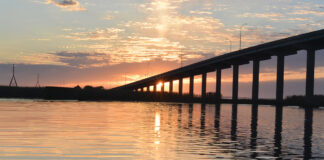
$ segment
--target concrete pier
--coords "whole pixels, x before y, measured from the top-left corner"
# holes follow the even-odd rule
[[[183,79],[181,76],[179,79],[179,92],[178,90],[179,95],[182,95],[183,93]]]
[[[277,58],[277,73],[276,90],[276,99],[277,103],[283,103],[283,99],[284,83],[284,60],[285,56],[283,55],[278,55]]]
[[[252,90],[252,99],[253,103],[257,103],[259,96],[259,80],[260,60],[253,60],[253,75]]]
[[[239,76],[239,65],[235,64],[233,66],[233,81],[232,94],[232,98],[234,102],[237,102],[238,96],[238,92]]]
[[[189,84],[190,82],[189,87],[189,93],[190,97],[193,97],[194,95],[194,75],[192,75],[190,76],[190,80]]]
[[[161,93],[164,93],[164,82],[162,82],[161,89]]]
[[[314,49],[310,49],[308,50],[307,51],[307,59],[306,76],[306,97],[307,103],[311,104],[312,98],[314,95],[314,79],[315,61],[315,51]],[[309,106],[311,106],[310,104]]]
[[[172,79],[169,83],[169,93],[173,93],[173,81]]]
[[[217,68],[216,71],[216,97],[217,103],[219,103],[221,99],[221,74],[222,70],[221,68]]]
[[[202,94],[201,92],[202,99],[205,99],[206,98],[206,94],[207,80],[207,73],[203,73],[202,76],[202,89],[201,90]]]

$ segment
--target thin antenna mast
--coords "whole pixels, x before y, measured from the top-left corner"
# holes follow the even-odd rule
[[[37,77],[37,82],[35,86],[36,88],[40,88],[41,87],[39,81],[39,79],[40,77],[38,72]]]
[[[146,78],[150,76],[150,60],[148,60],[147,67]]]
[[[124,75],[124,85],[126,85],[126,72]]]
[[[13,63],[12,74],[13,75],[10,82],[9,87],[18,87],[18,86],[15,76],[15,66]]]
[[[181,52],[180,57],[180,68],[182,68],[182,60],[183,56]]]

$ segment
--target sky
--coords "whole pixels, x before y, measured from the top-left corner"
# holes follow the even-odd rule
[[[324,28],[324,0],[175,0],[61,0],[0,0],[0,7],[0,75],[0,85],[8,85],[11,77],[11,70],[12,64],[16,64],[16,77],[19,86],[35,86],[38,73],[40,77],[41,86],[65,86],[69,87],[90,85],[95,86],[103,86],[107,89],[139,80],[144,78],[232,51],[239,50],[239,35],[242,31],[242,48],[245,48],[283,38],[322,29]],[[299,51],[296,55],[286,57],[285,80],[285,95],[304,94],[305,90],[305,51]],[[270,98],[274,96],[276,56],[272,59],[261,63],[261,80],[260,91],[261,97]],[[239,97],[251,97],[252,64],[241,66]],[[324,61],[323,50],[316,52],[316,67],[315,94],[324,94]],[[223,84],[222,91],[225,96],[231,96],[231,68],[223,71]],[[209,92],[215,91],[215,73],[209,73],[207,87]],[[199,94],[200,88],[201,76],[196,76],[195,94]],[[187,83],[185,80],[185,91]]]

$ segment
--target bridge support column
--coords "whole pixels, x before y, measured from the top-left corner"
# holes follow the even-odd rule
[[[233,66],[233,79],[232,94],[232,100],[236,103],[238,99],[238,91],[239,75],[239,65],[235,64]]]
[[[253,60],[253,77],[252,92],[252,102],[255,103],[258,101],[259,95],[259,70],[260,60]]]
[[[161,93],[164,93],[164,82],[162,82],[161,89]]]
[[[190,97],[193,97],[194,93],[194,75],[192,75],[190,76],[190,80],[189,93]]]
[[[183,93],[183,78],[181,78],[183,77],[179,78],[179,92],[178,90],[179,95],[182,95]]]
[[[306,80],[306,100],[308,104],[311,104],[313,96],[314,96],[314,79],[315,61],[315,51],[314,49],[310,49],[308,50],[307,51],[307,63]],[[307,106],[310,107],[312,106]]]
[[[216,99],[218,103],[220,102],[221,98],[221,70],[222,72],[221,68],[217,68],[216,71]]]
[[[147,92],[150,92],[150,86],[147,86]]]
[[[203,73],[202,76],[202,88],[201,92],[202,90],[201,96],[203,100],[206,98],[206,87],[207,83],[206,85],[207,81],[207,73]]]
[[[156,84],[154,84],[153,87],[153,92],[156,93],[157,89],[156,88]]]
[[[172,79],[169,83],[169,93],[173,93],[173,81]]]
[[[282,104],[283,103],[283,99],[284,83],[284,57],[285,59],[284,55],[278,55],[277,58],[277,73],[276,90],[276,100],[278,104]]]
[[[142,87],[140,88],[141,92],[144,92],[144,88]]]

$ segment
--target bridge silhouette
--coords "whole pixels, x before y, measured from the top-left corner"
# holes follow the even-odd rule
[[[240,65],[253,63],[253,67],[251,119],[251,147],[256,147],[258,114],[259,94],[260,61],[271,59],[275,55],[277,58],[277,63],[275,111],[275,130],[274,137],[275,147],[274,156],[280,158],[281,152],[283,107],[284,101],[283,97],[284,87],[284,77],[285,57],[298,53],[296,52],[302,50],[307,50],[306,81],[305,98],[306,100],[304,122],[304,159],[308,159],[312,158],[313,111],[314,87],[315,53],[318,50],[324,49],[324,29],[295,36],[262,44],[244,49],[225,54],[173,70],[163,73],[138,81],[108,90],[112,93],[125,93],[128,95],[144,93],[144,88],[146,88],[145,94],[164,94],[164,83],[169,83],[169,94],[179,96],[188,96],[183,94],[183,79],[189,77],[189,97],[194,97],[194,76],[201,75],[202,79],[201,89],[202,114],[205,115],[205,105],[204,99],[207,95],[206,91],[207,77],[207,73],[216,71],[216,93],[214,99],[220,103],[216,103],[215,128],[219,128],[220,104],[222,102],[221,93],[221,82],[222,70],[228,68],[233,68],[232,101],[232,125],[231,130],[232,140],[236,140],[237,116],[237,105],[239,102],[238,96],[239,78],[239,71]],[[178,90],[178,94],[173,94],[173,81],[179,80]],[[161,91],[157,93],[157,85],[162,82]],[[204,126],[203,115],[201,120],[202,128]],[[189,110],[192,114],[192,104]],[[255,158],[256,154],[250,157]],[[153,90],[149,89],[153,86]]]
[[[179,87],[178,95],[183,95],[183,78],[190,77],[189,88],[189,96],[194,97],[194,75],[202,75],[202,85],[201,95],[202,101],[206,96],[206,91],[207,73],[216,71],[216,90],[215,99],[220,102],[221,100],[221,82],[222,70],[228,68],[233,68],[232,101],[237,102],[238,98],[239,76],[239,69],[240,65],[253,63],[252,97],[252,102],[256,104],[259,100],[259,91],[260,61],[271,59],[271,57],[276,56],[277,58],[277,68],[276,91],[276,103],[283,103],[284,79],[284,75],[285,57],[290,55],[297,54],[297,51],[302,50],[307,50],[306,83],[306,92],[305,94],[307,103],[311,103],[314,93],[314,81],[315,59],[315,54],[316,50],[324,49],[324,29],[295,36],[262,44],[244,49],[232,52],[215,57],[173,70],[163,73],[138,81],[125,85],[111,89],[112,92],[120,91],[133,92],[144,92],[145,87],[147,92],[157,93],[157,85],[162,82],[161,91],[162,94],[164,91],[164,83],[169,83],[169,93],[173,93],[173,81],[179,80]],[[151,86],[153,86],[153,91],[149,90]]]

